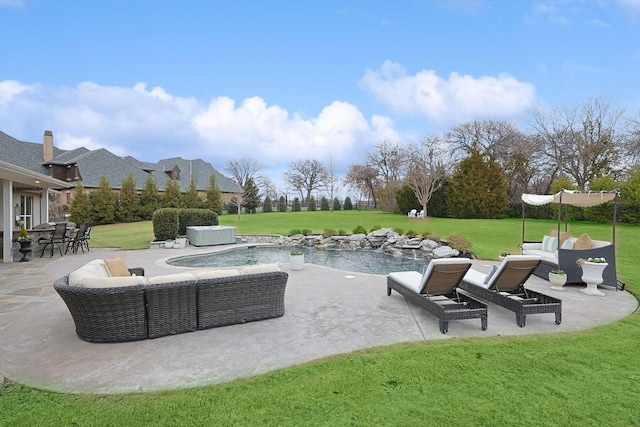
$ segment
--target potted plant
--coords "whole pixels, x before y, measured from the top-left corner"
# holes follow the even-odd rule
[[[603,282],[603,271],[607,268],[608,264],[605,258],[601,257],[591,257],[586,259],[580,258],[575,262],[581,266],[583,273],[581,277],[582,281],[586,283],[587,287],[580,290],[587,295],[600,296],[604,296],[605,294],[598,290],[597,286]]]
[[[554,269],[549,272],[549,282],[552,284],[551,289],[563,291],[564,289],[563,287],[566,283],[567,279],[567,275],[565,271],[560,269]]]
[[[32,247],[33,237],[29,235],[24,225],[22,225],[17,240],[20,245],[19,251],[24,255],[20,260],[20,262],[29,262],[30,260],[29,254],[32,252]]]
[[[297,249],[295,249],[291,251],[290,256],[290,261],[291,269],[294,270],[303,270],[304,262],[304,253]]]

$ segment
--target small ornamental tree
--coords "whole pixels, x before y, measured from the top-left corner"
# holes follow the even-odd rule
[[[285,212],[287,211],[287,207],[286,200],[284,196],[280,196],[279,200],[278,201],[278,212]]]
[[[266,196],[263,203],[263,212],[273,212],[272,202],[270,197],[268,196]]]
[[[343,209],[346,211],[347,210],[353,210],[353,207],[352,202],[349,196],[346,196],[344,203]]]
[[[333,201],[333,209],[334,211],[338,211],[341,210],[341,204],[338,198],[336,196]]]
[[[329,203],[327,198],[323,196],[321,199],[321,211],[328,211],[330,210]]]
[[[69,209],[69,220],[78,224],[82,222],[93,222],[92,213],[92,204],[89,195],[85,193],[81,182],[79,181],[73,191],[71,203]]]
[[[204,204],[205,208],[213,211],[220,215],[222,214],[223,208],[221,193],[217,185],[216,178],[216,174],[211,174],[209,178],[209,184],[206,191],[206,198]]]
[[[196,209],[200,207],[200,199],[194,177],[190,177],[190,185],[188,190],[184,196],[184,201],[183,206],[186,208]]]
[[[295,197],[292,203],[292,211],[295,212],[299,212],[301,211],[301,207],[299,198],[297,197]]]
[[[316,201],[314,197],[315,196],[310,196],[308,204],[308,211],[316,211]]]
[[[247,178],[247,179],[243,188],[242,202],[242,206],[245,210],[246,213],[256,213],[257,208],[260,204],[260,200],[258,187],[257,187],[253,178]]]
[[[182,205],[182,195],[180,187],[178,181],[170,178],[167,178],[165,185],[165,190],[164,194],[162,198],[162,208],[180,208]]]
[[[93,214],[93,219],[95,224],[111,224],[115,222],[116,204],[116,196],[109,181],[104,173],[100,179],[98,189],[91,193],[90,197],[92,202]]]
[[[157,183],[153,176],[149,174],[145,182],[144,187],[141,193],[140,198],[139,213],[142,220],[151,220],[154,211],[160,208],[161,202],[161,197],[158,191]]]
[[[128,223],[138,221],[139,217],[138,213],[139,209],[139,198],[136,192],[135,185],[136,185],[134,177],[131,172],[122,182],[119,201],[116,216],[118,221]]]

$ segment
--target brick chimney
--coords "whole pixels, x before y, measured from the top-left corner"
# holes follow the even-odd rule
[[[43,140],[43,157],[45,162],[52,160],[54,156],[53,143],[53,135],[51,130],[45,130]]]

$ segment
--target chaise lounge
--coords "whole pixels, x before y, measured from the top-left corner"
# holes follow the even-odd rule
[[[561,321],[561,300],[526,288],[524,284],[541,262],[540,256],[508,255],[502,262],[486,275],[474,269],[469,269],[462,281],[460,287],[463,291],[486,301],[494,303],[515,313],[517,326],[522,327],[526,326],[526,316],[530,314],[555,313],[555,323],[559,325]]]
[[[457,292],[457,288],[465,274],[471,266],[471,259],[450,258],[448,259],[434,259],[430,261],[424,274],[414,271],[397,272],[391,273],[387,276],[387,295],[390,296],[392,288],[414,304],[423,308],[438,318],[440,331],[444,334],[448,332],[448,322],[452,320],[480,318],[482,331],[487,329],[487,305],[463,294]]]

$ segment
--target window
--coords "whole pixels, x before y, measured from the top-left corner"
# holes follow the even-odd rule
[[[34,197],[30,196],[20,195],[20,220],[25,222],[24,223],[25,228],[29,230],[33,228],[33,203]]]

